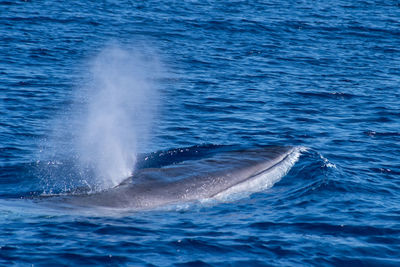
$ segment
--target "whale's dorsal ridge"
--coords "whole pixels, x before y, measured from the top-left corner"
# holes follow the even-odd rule
[[[75,196],[70,198],[70,202],[85,206],[120,207],[138,209],[148,208],[181,202],[205,199],[246,190],[253,191],[265,185],[271,185],[279,180],[291,167],[299,156],[299,150],[294,147],[278,146],[266,146],[249,149],[223,149],[212,147],[209,153],[205,148],[200,157],[180,157],[179,161],[167,164],[173,160],[160,153],[164,163],[157,162],[152,166],[150,162],[140,168],[133,173],[133,175],[116,187],[103,192],[84,196]],[[168,155],[182,155],[186,150],[178,150],[184,152],[173,152]],[[157,161],[156,155],[152,157]]]

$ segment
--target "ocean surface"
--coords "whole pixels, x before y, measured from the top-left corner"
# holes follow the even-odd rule
[[[400,266],[400,3],[392,0],[372,1],[144,1],[0,1],[0,266],[76,266],[95,265],[118,266]],[[185,202],[143,210],[53,204],[65,198],[107,191],[147,164],[154,166],[191,161],[201,150],[204,155],[218,147],[251,147],[270,146],[294,146],[302,152],[293,166],[269,187],[222,200],[190,203]],[[200,171],[193,168],[188,175],[195,175]]]

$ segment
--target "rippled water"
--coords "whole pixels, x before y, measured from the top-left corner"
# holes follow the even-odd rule
[[[240,1],[149,1],[142,3],[127,1],[69,2],[39,1],[0,1],[0,265],[153,265],[157,266],[258,265],[288,266],[295,265],[399,265],[400,244],[400,161],[400,5],[395,1]],[[96,150],[102,142],[92,144],[92,154],[129,152],[133,155],[206,144],[254,147],[258,145],[287,145],[307,147],[289,173],[271,188],[237,199],[222,202],[185,204],[145,211],[56,208],[43,201],[42,196],[53,193],[62,195],[99,189],[98,174],[79,161],[82,133],[87,134],[87,125],[110,145]],[[100,74],[101,88],[112,88],[124,107],[131,101],[133,109],[126,108],[114,113],[119,105],[106,105],[98,99],[96,77]],[[100,64],[100,73],[92,65],[111,46],[129,54],[120,61],[114,57]],[[109,120],[111,128],[97,128],[89,114],[101,117],[116,115]],[[107,162],[107,157],[101,157],[95,162],[83,162],[101,171]],[[110,129],[132,130],[132,137]],[[134,94],[122,93],[132,85],[137,89]],[[190,154],[179,160],[190,160]],[[144,103],[146,108],[134,109]],[[134,140],[134,147],[126,141]]]

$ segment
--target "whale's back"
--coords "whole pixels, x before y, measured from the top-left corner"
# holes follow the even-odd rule
[[[191,158],[160,167],[147,167],[139,169],[130,177],[117,187],[98,193],[71,197],[66,201],[85,206],[91,205],[98,206],[143,209],[170,204],[220,197],[225,193],[236,193],[240,191],[256,191],[255,184],[261,188],[265,185],[274,183],[286,174],[298,156],[298,149],[291,147],[273,146],[249,149],[228,150],[210,154],[197,158]]]

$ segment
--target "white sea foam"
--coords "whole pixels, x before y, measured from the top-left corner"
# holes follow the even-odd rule
[[[246,195],[271,188],[274,184],[281,180],[289,171],[298,160],[302,152],[306,151],[308,149],[304,147],[294,147],[283,159],[272,168],[261,173],[251,179],[249,179],[222,192],[212,198],[219,201],[225,201],[240,198]]]
[[[320,154],[320,158],[323,160],[324,164],[324,167],[331,168],[335,168],[335,169],[337,168],[335,164],[330,162],[328,159],[321,155]]]

